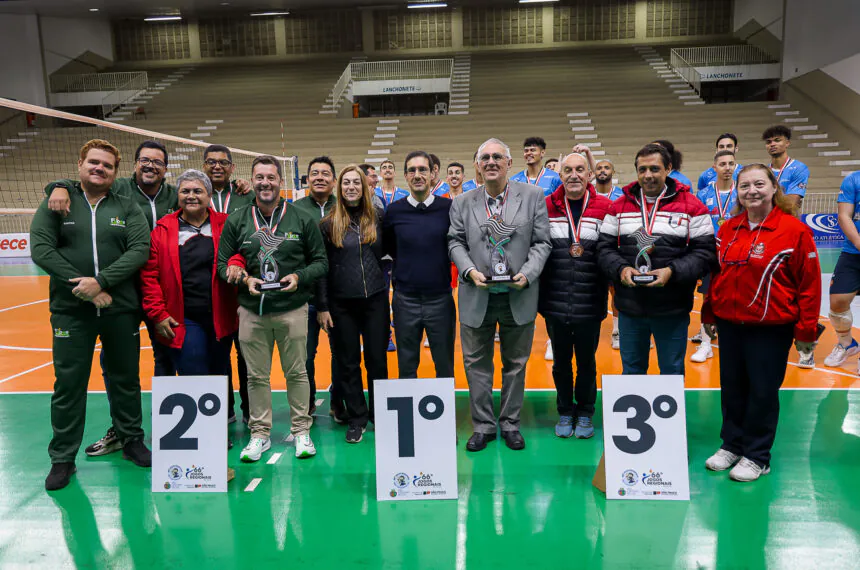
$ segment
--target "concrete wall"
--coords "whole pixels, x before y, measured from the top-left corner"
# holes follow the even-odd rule
[[[111,25],[107,19],[81,19],[42,17],[41,22],[43,48],[45,53],[45,65],[48,76],[82,54],[88,51],[112,62],[114,58]],[[97,72],[91,69],[86,72]]]
[[[771,34],[778,39],[782,40],[782,27],[783,5],[781,0],[735,0],[734,5],[734,30],[737,31],[749,25],[750,21],[755,21],[758,25],[759,29],[764,28]]]
[[[805,0],[786,0],[785,37],[783,64],[783,80],[786,81],[840,61],[860,52],[857,36],[860,25],[860,2],[856,0],[819,0],[812,2]]]
[[[860,53],[859,53],[845,59],[822,68],[824,72],[855,92],[860,96]]]
[[[0,18],[0,53],[4,54],[0,61],[0,97],[7,98],[44,106],[46,102],[45,75],[43,69],[38,17],[34,15],[5,15]]]

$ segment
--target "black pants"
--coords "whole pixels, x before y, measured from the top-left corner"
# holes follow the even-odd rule
[[[454,345],[456,330],[456,310],[451,292],[440,295],[413,295],[400,292],[395,289],[392,302],[397,344],[399,378],[417,378],[424,331],[426,330],[437,378],[454,378]]]
[[[364,427],[374,414],[373,395],[373,380],[388,378],[387,350],[389,325],[389,310],[388,291],[386,290],[365,299],[330,299],[330,309],[334,327],[331,335],[341,392],[345,401],[349,424]],[[369,403],[365,399],[363,389],[361,365],[362,353],[362,341],[364,359],[367,376]]]
[[[736,324],[717,319],[720,348],[719,352],[723,422],[721,432],[722,448],[733,453],[744,456],[762,467],[769,465],[779,417],[779,390],[784,380],[788,357],[793,338],[793,325],[752,326]]]
[[[596,351],[599,343],[601,320],[573,323],[566,323],[551,318],[546,321],[554,356],[552,373],[557,392],[557,408],[560,416],[590,417],[594,416],[596,397]],[[575,392],[572,364],[574,354],[576,359],[576,373]]]
[[[313,408],[316,397],[315,370],[315,358],[319,342],[319,338],[321,329],[317,319],[317,309],[312,305],[308,305],[308,329],[306,349],[307,354],[306,359],[306,368],[310,390],[309,403],[309,407]],[[328,335],[329,343],[332,356],[331,363],[331,387],[330,392],[331,404],[337,409],[343,407],[344,398],[340,390],[340,386],[337,377],[334,356],[335,352],[331,335]]]
[[[240,406],[243,418],[249,418],[248,381],[247,366],[241,351],[240,343],[238,337],[238,331],[232,335],[231,345],[235,346],[237,359],[237,368],[239,379],[239,388],[241,401]],[[234,409],[235,399],[232,378],[232,365],[227,368],[228,380],[228,414],[234,413]]]

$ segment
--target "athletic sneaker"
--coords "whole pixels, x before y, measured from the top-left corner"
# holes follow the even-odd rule
[[[262,453],[270,449],[271,445],[271,440],[268,438],[252,437],[249,443],[242,451],[240,455],[241,462],[255,462],[260,460]]]
[[[107,431],[104,437],[87,447],[85,450],[86,455],[92,457],[105,455],[116,452],[122,449],[122,445],[117,436],[114,428],[112,425]]]
[[[358,443],[361,441],[366,428],[362,426],[350,425],[346,433],[346,443]]]
[[[814,351],[804,352],[806,351],[798,351],[799,357],[798,367],[805,369],[810,369],[814,368],[815,364]]]
[[[576,422],[575,434],[578,439],[586,439],[591,438],[594,434],[594,429],[592,420],[590,417],[582,416],[578,416]]]
[[[730,471],[729,475],[732,480],[742,482],[749,482],[757,480],[760,476],[770,474],[770,467],[761,467],[752,461],[744,457],[742,457],[734,468]]]
[[[316,453],[315,447],[308,433],[305,432],[296,436],[295,441],[296,450],[295,454],[297,458],[308,458],[313,457]]]
[[[720,448],[716,453],[706,460],[705,465],[707,469],[714,471],[723,471],[728,469],[735,465],[742,457],[724,449]]]
[[[152,463],[152,453],[146,446],[142,440],[134,440],[126,443],[123,449],[123,458],[131,461],[136,465],[140,467],[151,467]]]
[[[701,343],[697,349],[691,357],[691,361],[695,363],[703,363],[707,361],[707,359],[713,358],[713,352],[712,347],[710,343]]]
[[[546,343],[546,349],[545,353],[544,358],[547,361],[553,361],[554,359],[553,351],[551,343],[552,342],[548,340]]]
[[[76,467],[74,462],[65,462],[61,463],[56,463],[52,464],[50,471],[45,481],[45,489],[48,491],[55,491],[66,487],[70,482],[72,476],[76,471]]]
[[[498,330],[494,335],[494,342],[499,343],[500,341],[500,336]]]
[[[611,335],[611,348],[615,350],[620,350],[620,334],[617,332],[613,332]]]
[[[702,343],[703,339],[701,330],[698,332],[690,338],[690,341],[695,344],[697,344]]]
[[[563,438],[570,438],[573,434],[573,417],[566,415],[561,415],[558,422],[555,428],[555,432],[556,436]]]
[[[860,346],[854,338],[846,348],[841,343],[837,343],[830,354],[825,358],[824,362],[825,366],[832,367],[838,367],[842,365],[847,358],[860,352]]]

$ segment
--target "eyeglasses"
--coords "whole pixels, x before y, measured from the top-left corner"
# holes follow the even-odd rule
[[[142,166],[154,166],[158,168],[165,168],[166,164],[160,160],[154,160],[144,157],[138,157],[138,163]]]
[[[224,159],[217,160],[213,159],[208,159],[203,162],[208,166],[213,167],[219,165],[224,168],[228,167],[232,164],[230,160]]]
[[[484,154],[479,157],[479,163],[486,164],[492,161],[495,162],[500,163],[508,158],[508,157],[499,153],[495,153],[491,154]]]
[[[430,169],[425,167],[411,167],[406,169],[406,175],[424,174],[425,175],[430,173]]]

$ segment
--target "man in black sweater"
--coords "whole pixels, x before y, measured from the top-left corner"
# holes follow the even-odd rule
[[[423,334],[426,329],[437,378],[454,377],[454,347],[456,315],[451,286],[450,260],[448,256],[447,237],[451,200],[433,195],[431,191],[432,163],[429,155],[422,151],[413,151],[406,156],[405,171],[410,194],[406,199],[390,204],[383,221],[383,241],[386,252],[394,259],[394,294],[392,304],[397,342],[397,350],[400,378],[417,378]]]

